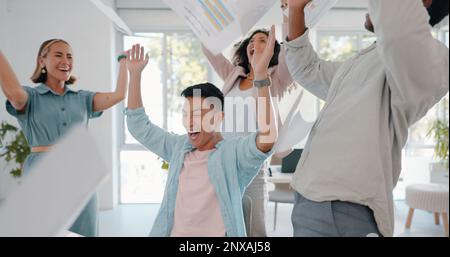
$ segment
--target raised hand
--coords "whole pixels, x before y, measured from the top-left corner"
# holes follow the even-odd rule
[[[144,70],[147,65],[149,61],[149,55],[144,53],[144,47],[142,47],[139,44],[133,45],[132,49],[126,52],[128,57],[127,62],[128,70],[132,73],[140,73]]]
[[[0,49],[0,86],[6,97],[11,103],[16,110],[20,111],[24,110],[28,101],[28,94],[25,90],[20,84],[18,80],[16,75],[13,70],[5,56]]]
[[[253,66],[255,76],[255,80],[262,80],[267,78],[268,74],[268,70],[270,62],[274,54],[275,42],[276,42],[275,33],[275,26],[273,25],[269,34],[267,44],[265,48],[262,52],[255,49],[255,52],[252,58],[251,62],[252,68]]]

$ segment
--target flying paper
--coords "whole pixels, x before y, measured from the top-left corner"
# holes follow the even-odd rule
[[[276,153],[277,157],[282,158],[288,155],[292,151],[293,147],[299,143],[306,138],[310,131],[314,123],[315,122],[308,122],[303,118],[299,108],[301,101],[303,97],[304,91],[302,91],[297,98],[292,108],[289,112],[283,125],[280,129],[278,138],[273,148],[274,152]]]
[[[238,39],[249,32],[255,25],[279,0],[163,0],[174,12],[185,20],[192,30],[206,47],[214,54],[219,54]],[[312,0],[305,9],[305,16],[307,27],[313,27],[323,16],[338,0]]]
[[[279,0],[163,0],[168,6],[187,22],[192,30],[207,48],[214,54],[218,54],[240,37],[248,32],[273,6]]]
[[[0,237],[17,237],[21,236],[34,237],[67,236],[67,231],[71,226],[100,185],[109,177],[108,171],[101,162],[101,158],[92,137],[83,127],[78,127],[72,131],[69,136],[63,139],[31,170],[29,174],[7,197],[0,205]]]

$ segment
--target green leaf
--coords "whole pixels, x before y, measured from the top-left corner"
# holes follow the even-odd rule
[[[7,163],[15,167],[19,166],[19,168],[15,168],[9,172],[11,175],[16,178],[21,176],[23,171],[23,166],[25,162],[31,151],[29,145],[23,132],[16,127],[6,122],[2,122],[0,126],[0,144],[3,149],[0,157],[4,158]]]

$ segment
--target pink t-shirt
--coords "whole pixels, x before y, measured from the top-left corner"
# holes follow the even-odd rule
[[[183,166],[179,178],[179,182],[175,208],[173,228],[171,234],[172,237],[225,237],[226,231],[222,216],[220,207],[216,192],[210,180],[207,167],[209,154],[211,154],[215,149],[207,151],[194,151],[186,155]]]

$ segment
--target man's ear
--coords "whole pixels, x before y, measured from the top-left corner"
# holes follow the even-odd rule
[[[225,114],[222,110],[221,112],[217,112],[214,116],[214,120],[216,129],[220,129],[221,126],[224,120],[224,116]]]
[[[426,8],[428,8],[432,5],[433,1],[434,0],[423,0],[423,3]]]

